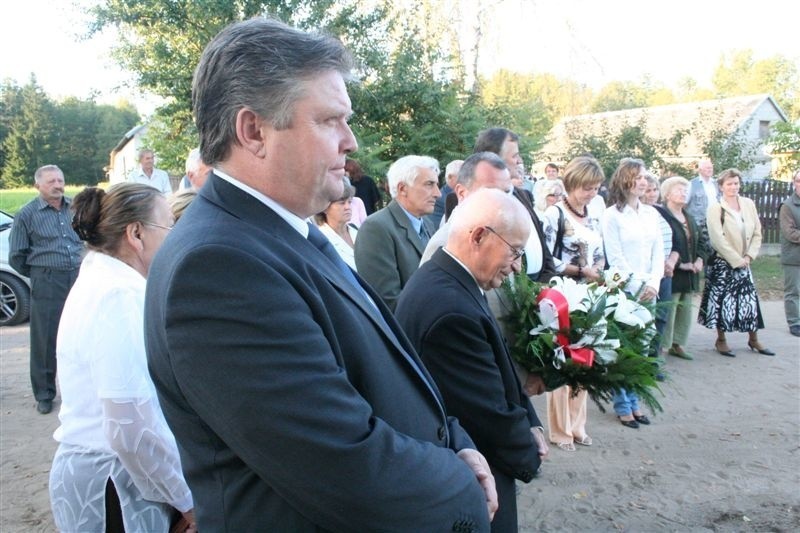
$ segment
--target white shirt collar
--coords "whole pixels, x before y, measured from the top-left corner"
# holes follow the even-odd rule
[[[214,167],[214,173],[222,179],[257,199],[268,207],[274,211],[292,227],[301,234],[304,238],[308,238],[309,227],[307,221],[299,217],[282,206],[274,200],[222,171],[218,167]]]
[[[476,284],[482,295],[486,292],[481,288],[476,279],[467,266],[450,252],[445,246],[441,249],[448,255],[466,271],[470,276]]]

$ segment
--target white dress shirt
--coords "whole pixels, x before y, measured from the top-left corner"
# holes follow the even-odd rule
[[[148,177],[141,168],[141,166],[129,175],[127,181],[129,182],[145,184],[157,189],[162,192],[165,196],[172,194],[172,188],[168,174],[164,171],[160,169],[154,168],[150,177]]]
[[[658,292],[664,268],[664,256],[663,241],[658,221],[659,214],[653,207],[639,203],[637,211],[626,204],[621,212],[615,205],[606,209],[602,221],[603,237],[608,265],[619,270],[634,275],[626,290],[635,295],[645,284]]]

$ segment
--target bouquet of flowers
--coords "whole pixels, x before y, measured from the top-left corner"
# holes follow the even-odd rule
[[[611,401],[614,392],[621,388],[634,392],[654,411],[661,411],[661,407],[653,394],[653,389],[659,389],[656,379],[659,369],[654,359],[647,357],[650,345],[656,334],[652,310],[626,294],[623,290],[630,277],[615,270],[607,270],[601,283],[580,284],[569,278],[554,278],[547,284],[533,283],[523,273],[504,285],[505,298],[510,309],[506,322],[513,333],[511,351],[513,357],[524,369],[541,376],[549,391],[568,384],[576,392],[585,389],[601,410],[606,411],[600,401]]]

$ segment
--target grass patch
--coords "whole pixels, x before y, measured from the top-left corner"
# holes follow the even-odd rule
[[[10,214],[14,215],[27,203],[38,195],[38,191],[33,187],[24,188],[6,189],[0,190],[0,210]],[[66,196],[72,198],[86,187],[83,185],[72,185],[65,187]],[[106,188],[109,183],[102,183],[97,185],[102,188]]]
[[[780,261],[780,256],[765,255],[761,255],[751,264],[751,268],[759,296],[765,300],[783,299],[783,270]]]

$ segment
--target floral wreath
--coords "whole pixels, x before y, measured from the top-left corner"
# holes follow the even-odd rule
[[[652,411],[663,410],[652,392],[659,389],[656,377],[660,370],[656,359],[647,357],[656,334],[653,309],[639,302],[637,296],[630,296],[623,291],[632,276],[610,268],[599,283],[578,283],[571,278],[555,277],[547,284],[534,283],[524,273],[504,282],[503,290],[511,310],[505,319],[512,332],[511,351],[513,358],[527,371],[541,376],[548,391],[567,385],[573,388],[573,395],[584,389],[604,413],[602,402],[610,402],[615,392],[622,388],[635,393]]]

